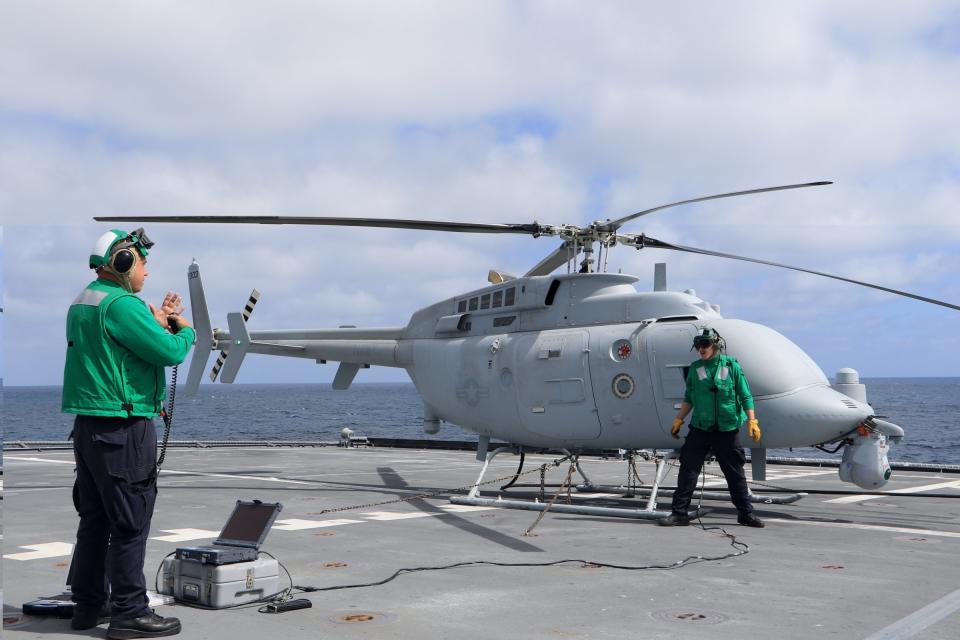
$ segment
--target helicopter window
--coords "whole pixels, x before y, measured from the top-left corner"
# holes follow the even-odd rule
[[[474,297],[469,300],[469,309],[470,311],[474,311],[478,309],[478,303],[479,299],[478,297]]]
[[[560,280],[553,280],[549,288],[545,301],[545,305],[549,306],[553,304],[557,291],[560,285]]]
[[[490,309],[490,304],[491,294],[483,294],[480,299],[480,309]]]
[[[499,327],[508,326],[512,324],[516,318],[515,314],[510,316],[503,316],[495,318],[493,324],[494,327]]]
[[[492,304],[492,308],[498,308],[502,306],[503,300],[503,290],[500,290],[493,292]]]
[[[458,313],[462,313],[467,311],[467,300],[461,300],[458,304],[458,310],[457,308]]]
[[[515,303],[516,287],[511,287],[506,289],[505,293],[505,297],[504,306],[511,306]]]

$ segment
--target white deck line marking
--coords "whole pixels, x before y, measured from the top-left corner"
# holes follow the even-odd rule
[[[775,473],[768,473],[769,479],[776,480],[797,478],[836,474],[838,470],[834,469],[829,470],[806,471],[798,472],[788,472],[780,470]]]
[[[358,515],[369,520],[380,521],[388,521],[419,518],[441,515],[437,513],[413,512],[365,512]]]
[[[463,513],[477,511],[483,511],[496,509],[496,507],[453,504],[444,504],[439,506],[439,508],[452,513]]]
[[[778,481],[790,479],[836,474],[836,469],[830,470],[803,471],[791,472],[768,473],[768,479],[762,482]],[[726,487],[726,483],[725,479],[715,479],[707,482],[702,486],[706,487]],[[760,481],[753,481],[748,478],[748,484],[753,484]]]
[[[291,531],[306,530],[316,528],[323,528],[364,522],[360,520],[342,519],[335,519],[319,521],[299,519],[285,519],[283,520],[277,520],[272,527],[273,530]]]
[[[4,457],[6,461],[17,461],[40,462],[60,464],[66,464],[75,465],[75,460],[72,459],[68,460],[61,460],[31,457],[23,457],[19,456],[5,455]]]
[[[244,480],[257,480],[265,482],[276,482],[293,484],[312,485],[316,483],[303,481],[273,477],[210,473],[191,471],[184,471],[161,469],[161,475],[190,475],[204,477],[222,478]],[[18,457],[6,455],[7,460],[39,462],[76,465],[74,460],[59,460],[31,457]]]
[[[148,590],[147,593],[149,606],[154,607],[169,605],[174,603],[174,597],[171,595],[159,594],[152,590]]]
[[[162,469],[160,474],[185,475],[191,475],[203,477],[208,477],[232,479],[245,480],[253,480],[267,482],[274,482],[305,485],[314,485],[317,483],[282,478],[263,476],[254,476],[218,473],[210,473],[191,471],[183,471]]]
[[[960,610],[960,589],[951,593],[869,636],[864,640],[903,640],[911,638],[928,627],[942,620]]]
[[[168,542],[178,542],[192,540],[212,538],[217,538],[221,532],[216,531],[188,528],[182,529],[168,529],[160,530],[170,535],[156,536],[152,536],[148,539]]]
[[[71,555],[73,550],[73,544],[62,542],[53,542],[35,545],[26,545],[18,548],[31,549],[32,551],[3,555],[3,559],[22,561],[38,559],[59,557]]]
[[[877,531],[893,533],[904,533],[925,536],[931,536],[955,538],[960,538],[960,533],[954,532],[914,528],[894,527],[890,526],[835,522],[816,521],[806,520],[795,520],[775,518],[764,518],[764,522],[771,522],[789,524],[796,524],[820,526]]]
[[[881,498],[894,494],[911,494],[945,488],[960,488],[960,480],[951,481],[915,487],[911,487],[888,491],[886,495],[871,495],[861,494],[850,496],[846,496],[822,501],[825,503],[848,504]]]

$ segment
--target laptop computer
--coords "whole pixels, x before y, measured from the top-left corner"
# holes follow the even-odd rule
[[[265,503],[258,500],[250,501],[238,500],[234,509],[223,528],[219,536],[212,545],[177,548],[175,558],[183,560],[190,560],[208,564],[219,565],[256,560],[260,548],[282,507],[281,503]]]

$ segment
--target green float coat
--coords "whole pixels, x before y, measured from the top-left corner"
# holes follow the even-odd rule
[[[697,360],[691,364],[686,377],[686,389],[684,401],[693,406],[693,415],[690,423],[692,427],[707,431],[713,430],[714,424],[719,431],[732,431],[738,429],[747,418],[745,410],[754,408],[754,402],[745,376],[737,360],[726,355],[718,353],[708,360]]]
[[[164,367],[176,365],[184,360],[195,339],[193,328],[185,327],[174,335],[159,326],[145,302],[113,281],[100,278],[86,287],[70,307],[67,317],[67,352],[64,373],[62,411],[66,413],[112,417],[154,417],[160,414],[165,390]]]

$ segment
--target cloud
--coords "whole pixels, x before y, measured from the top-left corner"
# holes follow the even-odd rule
[[[657,6],[615,1],[587,7],[576,2],[392,3],[279,2],[267,7],[221,2],[62,5],[40,1],[8,7],[1,27],[0,146],[0,221],[4,226],[8,381],[57,382],[63,312],[87,279],[86,252],[104,226],[90,222],[93,215],[209,214],[318,215],[580,224],[682,199],[720,192],[821,179],[834,180],[834,186],[721,200],[661,211],[632,222],[624,231],[848,276],[957,302],[958,291],[960,131],[957,127],[960,13],[942,3],[691,3]],[[184,288],[184,270],[194,256],[202,266],[215,325],[257,286],[264,294],[253,327],[400,325],[421,306],[482,286],[490,267],[521,274],[560,243],[553,239],[322,227],[153,227],[148,230],[158,243],[145,295],[157,300],[166,288]],[[797,340],[827,371],[864,362],[863,375],[954,375],[939,351],[932,327],[956,322],[956,313],[807,275],[701,256],[621,248],[612,254],[609,267],[639,274],[639,288],[649,288],[653,262],[668,261],[671,287],[695,289],[731,315],[769,324]],[[284,379],[284,365],[269,362],[247,379]],[[851,318],[874,331],[881,349],[868,349]],[[875,351],[898,352],[898,359],[877,358]]]

